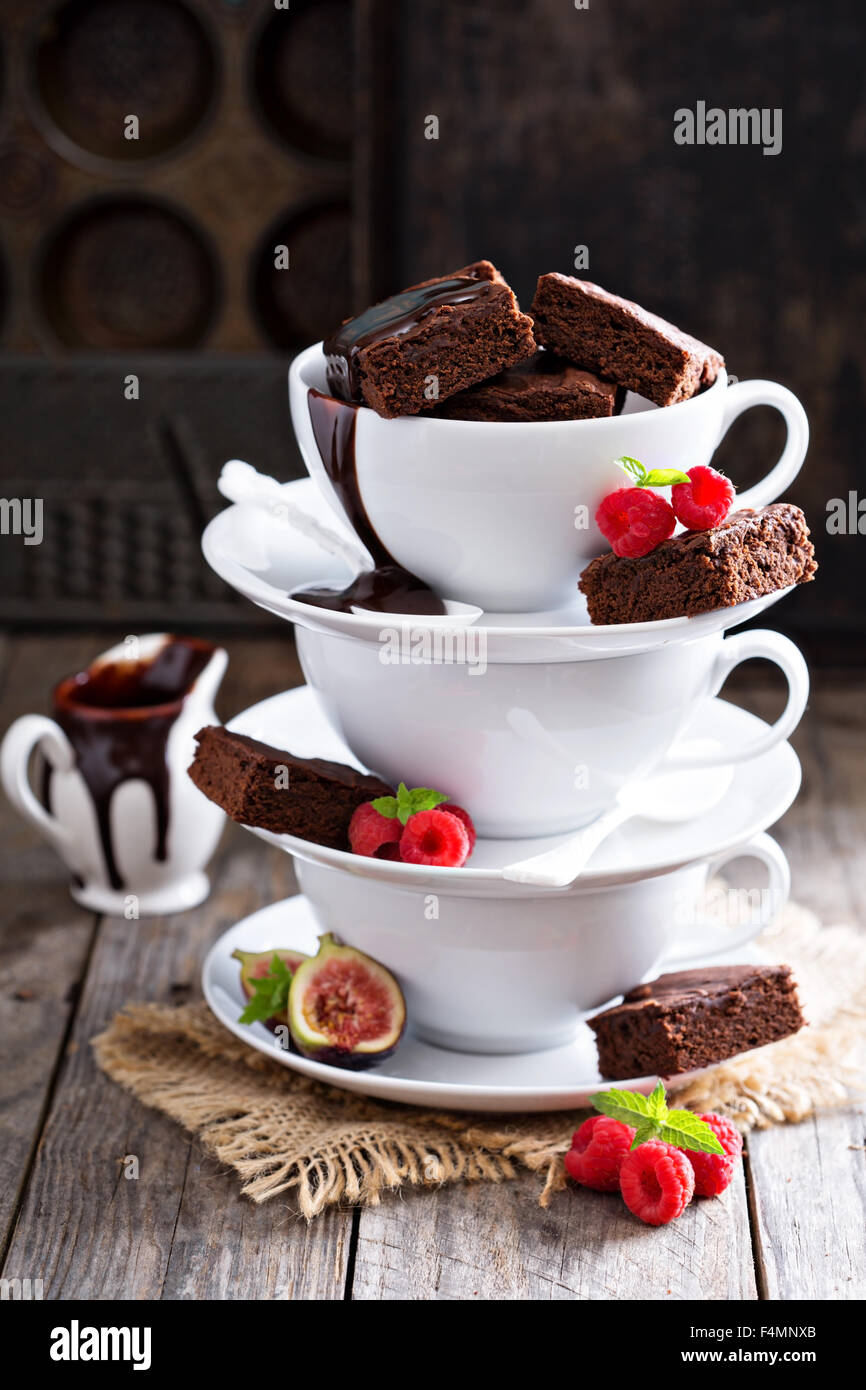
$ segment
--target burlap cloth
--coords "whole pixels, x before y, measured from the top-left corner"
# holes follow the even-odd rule
[[[128,1005],[93,1042],[97,1061],[106,1073],[148,1105],[167,1113],[197,1137],[205,1149],[238,1173],[244,1193],[258,1203],[293,1190],[301,1213],[310,1219],[334,1203],[376,1205],[383,1191],[464,1181],[510,1179],[521,1166],[538,1173],[541,1205],[565,1182],[562,1161],[578,1116],[575,1111],[509,1116],[474,1116],[373,1101],[309,1080],[244,1045],[220,1024],[204,1003],[172,1007],[144,1003]],[[677,1092],[677,1105],[727,1114],[743,1130],[802,1120],[820,1108],[843,1104],[862,1089],[866,1068],[866,938],[845,927],[823,928],[812,914],[790,903],[776,926],[760,939],[767,956],[793,965],[810,1026],[797,1035],[700,1075]]]

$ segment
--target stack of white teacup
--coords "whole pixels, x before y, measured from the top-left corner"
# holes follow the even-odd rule
[[[677,960],[719,958],[743,948],[778,913],[789,887],[785,856],[765,832],[796,796],[800,768],[786,741],[805,709],[809,676],[793,643],[771,630],[723,635],[779,598],[779,594],[689,620],[592,627],[576,587],[583,566],[607,546],[592,522],[600,498],[624,481],[614,459],[627,454],[652,467],[685,469],[708,462],[731,421],[751,405],[770,404],[782,413],[789,434],[781,457],[765,479],[738,497],[737,507],[765,505],[778,497],[800,469],[809,437],[804,411],[787,389],[763,380],[730,385],[725,377],[689,401],[659,409],[631,395],[619,417],[537,423],[461,421],[418,416],[385,421],[365,406],[354,407],[354,487],[372,527],[391,556],[446,600],[444,617],[311,607],[297,595],[311,580],[344,586],[350,573],[326,535],[335,526],[350,543],[344,477],[336,490],[311,422],[310,393],[327,393],[323,348],[317,344],[297,357],[288,375],[293,425],[312,479],[281,487],[282,508],[267,489],[224,488],[240,500],[207,528],[203,549],[213,567],[248,597],[295,623],[298,649],[310,691],[290,692],[241,715],[232,726],[300,754],[350,758],[395,783],[436,787],[470,811],[480,838],[471,859],[460,869],[370,859],[271,835],[297,857],[299,879],[320,925],[392,967],[405,987],[411,1026],[427,1042],[476,1053],[521,1052],[561,1045],[576,1033],[580,1016]],[[789,687],[785,710],[772,727],[715,696],[735,666],[757,656],[780,666]],[[707,923],[701,899],[709,872],[722,864],[738,883],[737,908]],[[311,520],[300,533],[287,527],[299,510]]]
[[[790,884],[786,857],[765,831],[787,810],[799,788],[799,765],[786,740],[804,713],[809,679],[798,648],[772,630],[724,635],[776,601],[780,593],[697,617],[604,627],[591,625],[576,585],[586,563],[608,547],[592,520],[603,496],[624,482],[616,458],[638,458],[649,468],[688,469],[708,462],[731,421],[752,404],[774,405],[788,426],[784,452],[766,478],[738,496],[737,507],[765,505],[780,496],[802,465],[809,435],[803,409],[789,391],[768,381],[729,384],[724,375],[693,399],[661,409],[630,395],[621,415],[583,420],[483,422],[416,416],[385,421],[365,406],[333,405],[351,413],[352,475],[334,482],[311,419],[310,398],[327,394],[325,357],[320,343],[297,357],[288,374],[292,420],[311,478],[280,486],[236,465],[222,487],[235,501],[207,527],[202,548],[213,569],[252,601],[294,623],[307,688],[287,692],[240,714],[231,727],[296,754],[355,762],[394,783],[437,788],[470,813],[480,838],[463,867],[411,864],[363,856],[257,830],[295,856],[299,882],[316,924],[380,960],[400,978],[415,1039],[468,1054],[517,1054],[569,1046],[588,1012],[676,962],[736,959],[782,908]],[[171,705],[109,710],[87,704],[86,689],[104,667],[129,654],[117,648],[75,681],[76,708],[55,707],[59,724],[29,715],[6,735],[1,769],[8,794],[74,868],[79,901],[103,911],[125,911],[124,876],[143,886],[135,911],[169,911],[192,905],[208,890],[202,870],[219,830],[219,814],[181,774],[191,758],[194,728],[213,719],[211,699],[226,662],[222,651],[196,652],[201,670]],[[91,743],[98,727],[126,747],[134,721],[158,726],[171,774],[164,811],[178,829],[158,863],[151,852],[154,805],[148,782],[122,786],[101,823],[81,780],[67,733]],[[442,613],[403,614],[351,605],[312,606],[301,592],[312,583],[341,589],[366,560],[341,501],[352,494],[384,550],[441,598]],[[717,697],[731,670],[754,657],[775,663],[788,683],[786,707],[772,726]],[[30,753],[38,746],[53,769],[48,803],[29,784]],[[724,866],[733,890],[708,913],[703,896],[709,875]],[[120,871],[107,878],[104,848],[109,831]]]

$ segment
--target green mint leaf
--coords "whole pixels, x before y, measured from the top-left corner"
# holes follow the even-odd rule
[[[659,1138],[681,1149],[718,1154],[724,1154],[725,1150],[708,1124],[697,1115],[692,1112],[684,1110],[669,1111],[664,1121],[659,1128]]]
[[[412,812],[411,795],[404,782],[399,783],[397,797],[397,816],[403,826],[405,826]]]
[[[408,789],[402,781],[399,785],[396,798],[390,797],[378,798],[371,803],[377,811],[390,818],[397,817],[404,827],[411,816],[421,811],[432,809],[444,802],[448,801],[449,797],[430,788],[420,788]]]
[[[676,469],[656,469],[648,470],[641,461],[629,456],[623,456],[614,460],[630,477],[634,485],[640,488],[664,487],[689,482],[688,474]]]
[[[239,1018],[239,1022],[249,1024],[259,1021],[265,1021],[274,1015],[275,1011],[271,1006],[270,1001],[265,995],[257,994],[250,999]]]
[[[388,818],[398,818],[404,827],[410,817],[418,812],[435,808],[442,803],[449,801],[449,797],[430,788],[419,788],[409,789],[401,781],[396,797],[387,796],[374,799],[370,804],[382,815]]]
[[[653,1118],[659,1121],[663,1121],[666,1117],[668,1112],[665,1089],[662,1082],[658,1081],[655,1088],[648,1098],[648,1102]]]
[[[655,1124],[657,1119],[652,1110],[650,1098],[639,1093],[614,1088],[604,1092],[597,1093],[590,1098],[591,1105],[601,1113],[633,1127],[649,1121]]]
[[[676,469],[654,469],[646,473],[638,485],[642,487],[660,487],[685,483],[689,483],[690,479],[686,473]]]
[[[663,1082],[659,1081],[650,1096],[614,1088],[591,1097],[591,1103],[596,1110],[634,1128],[636,1132],[631,1146],[632,1150],[656,1137],[680,1149],[719,1154],[724,1154],[724,1149],[708,1124],[693,1112],[685,1110],[668,1110]]]
[[[412,814],[422,811],[432,809],[449,800],[448,796],[430,788],[416,788],[409,792]]]
[[[289,989],[293,973],[282,959],[275,952],[268,972],[265,976],[256,977],[251,981],[254,991],[239,1019],[243,1023],[263,1021],[284,1011],[287,1006]]]
[[[632,479],[637,486],[643,486],[647,471],[641,461],[629,456],[622,456],[613,461],[624,470]]]
[[[647,1121],[638,1125],[634,1138],[630,1147],[631,1152],[643,1144],[649,1141],[660,1137],[660,1129],[659,1124],[655,1121]]]

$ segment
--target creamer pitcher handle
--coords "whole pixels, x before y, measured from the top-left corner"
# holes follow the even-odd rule
[[[59,846],[69,844],[70,833],[43,805],[34,792],[30,782],[29,767],[31,756],[35,748],[40,747],[53,770],[69,772],[75,767],[76,759],[74,749],[63,731],[53,720],[41,715],[30,714],[20,717],[9,728],[0,747],[0,779],[11,803],[26,819],[50,841]]]

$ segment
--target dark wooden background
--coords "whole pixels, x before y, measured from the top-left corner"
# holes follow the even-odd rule
[[[218,505],[212,478],[233,452],[285,478],[301,469],[289,432],[283,374],[289,355],[354,305],[482,255],[497,261],[527,304],[537,272],[571,269],[574,246],[588,246],[590,278],[643,302],[722,349],[735,376],[779,379],[801,396],[813,428],[809,459],[791,495],[808,510],[821,560],[820,580],[773,611],[773,624],[791,631],[818,662],[857,664],[865,658],[861,536],[826,534],[827,501],[861,487],[866,107],[862,78],[863,6],[856,0],[741,0],[698,8],[684,0],[593,0],[581,11],[568,0],[293,0],[287,12],[264,0],[79,0],[29,5],[0,0],[5,75],[0,103],[0,350],[0,487],[5,495],[46,496],[46,545],[25,552],[18,538],[1,537],[2,619],[19,624],[102,619],[139,628],[164,616],[199,625],[264,621],[204,574],[196,549],[201,520]],[[679,147],[673,142],[674,110],[696,104],[783,108],[783,150],[774,158],[753,147]],[[782,443],[778,419],[762,410],[734,428],[719,458],[741,486],[764,471]],[[149,140],[133,149],[115,140],[118,119],[140,109]],[[119,383],[128,370],[142,373],[141,401],[123,403]],[[272,246],[289,245],[291,270],[272,271]],[[439,139],[425,139],[426,116],[438,116]],[[148,574],[138,574],[140,533]]]

